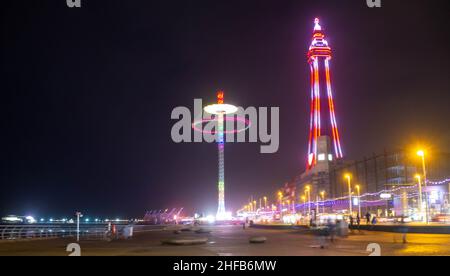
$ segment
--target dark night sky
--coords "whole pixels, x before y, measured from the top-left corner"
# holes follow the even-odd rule
[[[82,9],[68,9],[64,0],[42,1],[11,0],[2,2],[1,31],[1,135],[0,214],[70,215],[77,209],[93,215],[108,216],[142,216],[145,210],[184,206],[190,211],[196,209],[216,211],[217,151],[213,144],[174,144],[170,137],[172,109],[177,106],[192,106],[194,97],[212,102],[216,88],[225,88],[227,101],[243,106],[280,106],[281,147],[277,154],[261,155],[257,144],[234,144],[226,146],[226,187],[228,207],[238,208],[250,195],[272,195],[278,187],[303,169],[307,150],[309,79],[309,71],[305,55],[311,39],[314,16],[320,18],[334,52],[332,65],[337,114],[346,157],[356,159],[389,148],[408,146],[419,142],[450,152],[449,106],[450,102],[449,39],[448,23],[450,12],[448,0],[418,1],[384,0],[382,9],[368,9],[364,0],[316,1],[287,0],[165,1],[135,0],[84,0]]]

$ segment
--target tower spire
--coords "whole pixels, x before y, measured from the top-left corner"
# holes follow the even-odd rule
[[[322,30],[320,24],[319,25],[320,21],[319,18],[315,18],[314,23],[315,23],[314,30],[315,31],[320,31]]]
[[[329,119],[330,127],[327,134],[332,137],[335,159],[343,158],[340,139],[335,112],[333,93],[331,83],[330,62],[332,55],[332,51],[326,39],[321,27],[319,18],[315,18],[314,23],[314,29],[312,41],[308,53],[308,62],[310,66],[311,74],[311,78],[310,129],[308,151],[308,161],[307,168],[310,169],[317,163],[318,159],[317,153],[318,147],[317,143],[320,136],[322,136],[322,120],[321,107],[322,109],[321,97],[322,91],[326,91],[328,100]]]

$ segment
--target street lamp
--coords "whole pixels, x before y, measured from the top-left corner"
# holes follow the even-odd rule
[[[264,196],[264,209],[268,210],[267,209],[267,198],[268,197]]]
[[[348,185],[349,201],[349,211],[351,217],[352,215],[352,197],[351,180],[351,176],[350,174],[346,174],[345,177],[347,179]]]
[[[316,214],[320,213],[319,206],[319,195],[316,195]]]
[[[419,212],[422,217],[422,206],[423,202],[422,193],[422,186],[421,175],[418,174],[414,177],[416,178],[418,182],[419,196]],[[427,220],[429,219],[425,218],[426,221],[429,221]],[[427,213],[426,216],[428,215]]]
[[[80,236],[80,217],[82,217],[83,216],[81,212],[76,212],[77,220],[77,242],[79,242]]]
[[[321,191],[321,194],[320,192],[323,204],[323,213],[325,213],[325,191]]]
[[[305,213],[306,207],[306,196],[302,196],[301,198],[303,201],[303,213]]]
[[[256,200],[253,201],[254,208],[254,212],[257,212],[257,208],[255,207],[257,207],[256,202]]]
[[[427,182],[427,175],[425,159],[425,151],[423,150],[418,150],[417,153],[418,156],[421,157],[422,163],[423,174],[425,190],[426,211],[426,223],[429,224],[429,205],[428,201]]]
[[[355,186],[357,190],[358,202],[358,212],[360,218],[361,216],[361,200],[360,191],[360,187],[361,186],[357,185]]]
[[[305,188],[305,192],[308,200],[308,215],[310,218],[311,214],[311,188],[310,186],[306,186]]]

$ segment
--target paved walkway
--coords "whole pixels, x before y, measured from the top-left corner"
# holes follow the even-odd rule
[[[338,239],[335,243],[331,244],[325,249],[318,248],[319,242],[318,238],[301,230],[284,230],[250,229],[243,230],[238,226],[218,226],[209,228],[214,232],[210,234],[181,233],[177,235],[171,230],[164,230],[141,233],[136,234],[132,240],[118,240],[110,242],[100,241],[84,241],[80,242],[82,255],[99,255],[114,256],[118,255],[175,256],[348,256],[368,256],[367,247],[369,243],[378,243],[381,247],[381,254],[398,256],[405,255],[439,255],[450,256],[450,235],[412,234],[407,236],[408,244],[402,244],[400,234],[391,233],[356,231],[347,238]],[[0,255],[59,255],[64,256],[70,254],[65,251],[67,244],[74,242],[70,239],[57,239],[52,240],[9,242],[0,242]],[[208,237],[208,243],[203,245],[187,246],[170,246],[161,244],[162,239],[185,237]],[[269,240],[264,244],[249,244],[248,239],[253,236],[265,236]]]

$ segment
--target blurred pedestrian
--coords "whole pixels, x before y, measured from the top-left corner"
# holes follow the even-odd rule
[[[376,216],[373,216],[372,223],[372,225],[375,225],[377,223],[377,219]]]
[[[356,218],[356,222],[359,228],[360,224],[360,214],[358,213]]]
[[[329,237],[331,242],[334,242],[336,233],[336,224],[331,221],[333,220],[329,219],[327,221],[327,225],[329,233]]]
[[[370,224],[371,220],[371,215],[368,211],[365,216],[366,218],[366,223],[367,225]]]
[[[320,247],[321,249],[325,249],[328,244],[327,240],[330,235],[329,229],[328,226],[322,226],[317,228],[318,232],[318,235]]]
[[[407,233],[408,229],[406,225],[405,218],[403,215],[401,218],[400,224],[401,223],[402,242],[405,244],[407,243]]]

